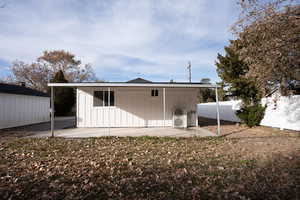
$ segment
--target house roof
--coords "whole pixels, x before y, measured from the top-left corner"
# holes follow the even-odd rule
[[[133,79],[126,82],[128,83],[152,83],[152,82],[145,79],[139,78],[135,78],[137,79]]]
[[[147,82],[143,83],[129,82],[83,82],[81,83],[48,83],[48,86],[57,87],[146,87],[159,88],[157,87],[166,88],[212,88],[221,87],[215,84],[205,84],[198,82]]]
[[[44,97],[48,97],[50,96],[45,93],[29,88],[23,86],[15,85],[0,83],[0,93],[5,93],[21,95],[36,96]]]

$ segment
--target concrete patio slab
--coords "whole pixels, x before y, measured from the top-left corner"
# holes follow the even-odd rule
[[[73,138],[77,138],[100,137],[110,136],[127,137],[150,136],[159,137],[202,137],[215,136],[217,135],[205,129],[198,127],[194,127],[186,129],[177,129],[169,127],[163,128],[164,127],[160,128],[75,128],[56,130],[55,133],[55,137]],[[36,133],[36,134],[28,137],[50,137],[51,135],[49,131],[45,132]]]

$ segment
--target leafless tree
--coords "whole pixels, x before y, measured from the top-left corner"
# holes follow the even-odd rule
[[[38,58],[35,62],[31,63],[26,63],[22,61],[17,61],[13,62],[11,68],[13,75],[12,80],[16,82],[25,82],[27,86],[41,91],[45,91],[48,89],[47,84],[53,77],[55,73],[61,70],[64,72],[66,79],[70,82],[83,82],[85,81],[96,80],[96,77],[91,66],[88,64],[82,64],[80,60],[76,60],[74,55],[70,53],[63,50],[56,51],[45,51],[42,56]]]
[[[284,94],[288,91],[289,83],[293,81],[300,81],[300,0],[244,0],[240,2],[242,10],[239,20],[234,25],[232,29],[238,38],[234,44],[236,50],[244,61],[248,63],[249,67],[249,72],[245,75],[254,79],[260,89],[264,90],[266,85],[280,85],[282,93]]]

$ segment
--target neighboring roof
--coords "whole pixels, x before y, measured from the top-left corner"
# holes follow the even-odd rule
[[[48,97],[50,96],[45,93],[29,88],[23,86],[13,85],[8,84],[0,83],[0,93],[5,93],[21,95],[36,96],[44,97]]]
[[[219,85],[213,84],[205,84],[193,82],[192,83],[188,82],[158,82],[142,83],[122,82],[85,82],[83,83],[48,83],[48,86],[61,87],[151,87],[158,88],[156,87],[175,88],[213,88],[220,87]]]
[[[128,83],[152,83],[152,82],[141,78],[137,78],[135,79],[133,79],[126,82]]]

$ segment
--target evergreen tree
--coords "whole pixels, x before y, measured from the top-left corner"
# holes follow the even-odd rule
[[[248,65],[242,60],[239,57],[235,50],[230,46],[225,48],[225,56],[218,54],[218,62],[216,62],[217,67],[217,71],[225,86],[227,86],[231,96],[236,97],[242,100],[242,106],[240,110],[236,114],[247,126],[251,127],[259,125],[264,115],[265,107],[260,104],[261,96],[259,91],[253,80],[244,76],[248,73],[249,69]],[[231,45],[234,44],[235,41],[231,41]]]
[[[75,96],[74,91],[72,88],[58,87],[54,89],[55,98],[54,102],[55,110],[55,115],[58,116],[63,116],[69,114],[75,102]],[[66,79],[62,70],[59,70],[55,75],[52,81],[50,82],[57,83],[68,83],[68,81]]]
[[[216,65],[217,67],[217,72],[220,78],[222,79],[224,86],[228,88],[229,96],[241,98],[244,104],[252,104],[257,102],[260,100],[261,96],[259,92],[254,83],[254,81],[247,78],[245,76],[249,69],[247,64],[241,60],[236,52],[230,46],[225,48],[225,52],[226,52],[225,56],[218,54]],[[231,40],[231,45],[233,42]]]

